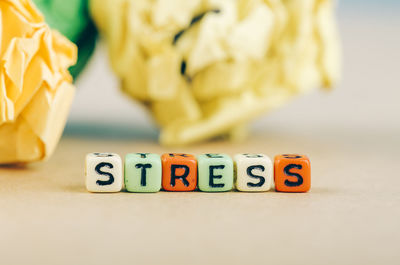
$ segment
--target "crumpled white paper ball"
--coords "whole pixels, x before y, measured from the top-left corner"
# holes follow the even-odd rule
[[[318,87],[332,87],[339,78],[340,58],[338,36],[333,15],[334,3],[330,0],[294,0],[290,1],[274,0],[91,0],[91,11],[97,25],[107,42],[113,70],[121,80],[123,92],[146,105],[161,128],[160,141],[165,144],[186,144],[226,134],[236,135],[241,131],[242,126],[257,116],[285,103],[294,96]]]

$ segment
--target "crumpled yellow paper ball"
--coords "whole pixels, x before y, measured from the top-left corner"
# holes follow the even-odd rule
[[[77,47],[56,31],[51,31],[44,21],[42,16],[30,0],[0,0],[0,61],[0,164],[11,163],[21,163],[41,160],[47,158],[54,150],[63,130],[75,90],[72,84],[72,78],[67,69],[75,63],[77,55]]]
[[[186,144],[225,134],[240,135],[241,127],[255,117],[285,103],[294,96],[318,87],[332,87],[339,77],[340,59],[338,39],[334,16],[334,3],[330,0],[143,0],[92,0],[90,6],[95,22],[107,41],[113,70],[122,79],[122,89],[133,98],[143,102],[151,111],[154,117],[161,127],[160,141],[165,144]]]

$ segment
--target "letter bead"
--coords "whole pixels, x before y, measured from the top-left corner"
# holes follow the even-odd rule
[[[122,187],[123,180],[122,167],[122,161],[119,155],[111,153],[91,153],[86,155],[85,167],[86,187],[88,191],[93,192],[117,192],[121,191]]]
[[[272,184],[273,178],[273,165],[271,159],[267,156],[263,154],[238,154],[234,156],[235,169],[236,173],[236,186],[237,190],[241,191],[252,192],[262,192],[270,190]]]
[[[130,192],[156,192],[160,191],[161,187],[162,172],[161,159],[158,154],[142,153],[132,153],[126,155],[125,160],[125,178],[124,178],[126,190]]]
[[[197,161],[195,156],[188,154],[180,154],[168,153],[161,156],[162,163],[162,186],[164,190],[171,191],[192,191],[196,189],[197,183]]]
[[[307,156],[303,155],[293,154],[283,154],[275,157],[274,167],[275,173],[275,187],[276,191],[287,192],[306,192],[310,190],[311,184],[311,173],[310,162]]]
[[[199,188],[201,191],[210,192],[217,192],[230,191],[233,187],[233,161],[228,155],[224,154],[204,154],[197,157],[198,160]]]

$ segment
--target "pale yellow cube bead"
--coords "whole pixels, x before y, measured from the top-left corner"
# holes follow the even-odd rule
[[[123,170],[121,157],[119,155],[111,153],[91,153],[86,156],[85,170],[86,184],[87,190],[91,192],[117,192],[121,191],[123,183]]]
[[[253,192],[264,192],[270,190],[272,185],[273,179],[273,165],[271,159],[267,156],[263,154],[238,154],[234,156],[235,169],[236,173],[236,189],[240,191]]]

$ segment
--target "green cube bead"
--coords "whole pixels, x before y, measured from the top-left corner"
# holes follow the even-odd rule
[[[204,154],[197,156],[198,164],[198,186],[201,191],[208,192],[217,192],[230,191],[233,187],[233,162],[229,155],[223,154]]]
[[[162,173],[161,159],[158,154],[142,153],[132,153],[126,155],[125,160],[125,187],[127,191],[132,192],[140,192],[145,193],[156,192],[160,191],[161,187]]]

